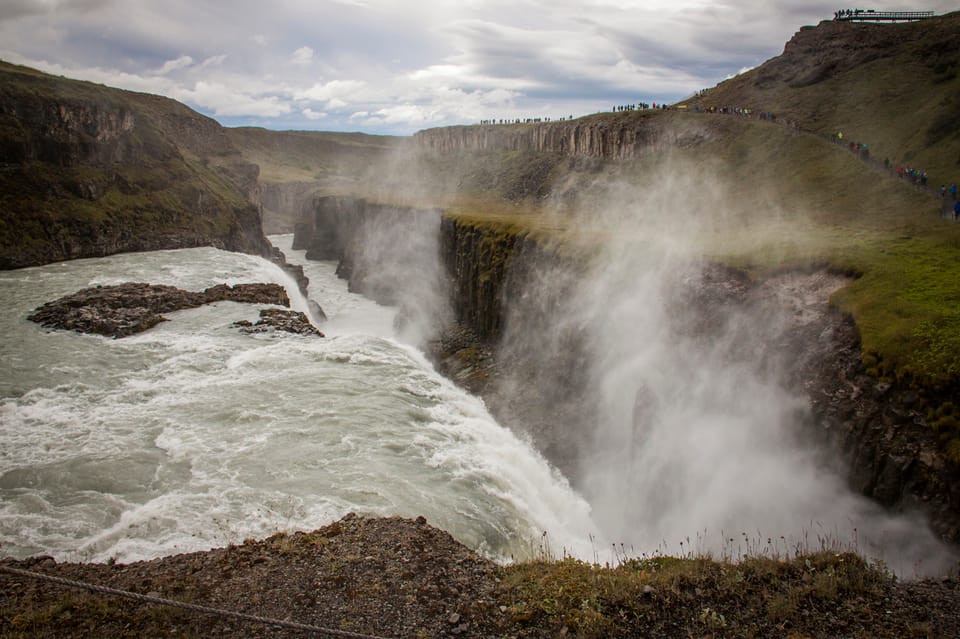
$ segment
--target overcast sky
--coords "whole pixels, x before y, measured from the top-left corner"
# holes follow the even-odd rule
[[[261,0],[0,0],[0,58],[53,73],[173,97],[229,126],[252,125],[276,129],[308,129],[404,134],[435,126],[470,123],[484,119],[579,116],[631,102],[673,102],[777,55],[800,26],[831,18],[839,3],[808,0],[774,2],[675,0]],[[951,10],[948,2],[909,3],[881,1],[870,3],[870,8]]]

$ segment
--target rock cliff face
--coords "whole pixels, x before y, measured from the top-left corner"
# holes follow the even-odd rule
[[[294,230],[298,220],[309,217],[311,205],[317,194],[319,187],[317,183],[308,182],[275,183],[265,182],[260,185],[260,201],[263,213],[264,223],[264,232],[268,234],[288,233]]]
[[[766,63],[755,79],[756,86],[769,88],[781,83],[793,88],[800,88],[818,83],[848,69],[852,69],[882,58],[893,58],[907,51],[920,64],[934,66],[944,61],[949,63],[955,60],[958,52],[955,40],[957,27],[960,23],[960,12],[932,20],[891,25],[851,22],[822,21],[817,27],[804,27],[787,42],[782,55]]]
[[[466,325],[480,340],[492,342],[499,338],[506,313],[505,308],[511,281],[516,282],[517,278],[508,277],[515,271],[511,267],[513,262],[522,258],[527,248],[536,248],[535,243],[526,244],[526,238],[503,231],[493,226],[466,224],[451,218],[444,218],[441,222],[441,255],[451,283],[451,302],[457,322]]]
[[[401,306],[398,321],[409,339],[418,342],[438,333],[450,313],[446,281],[438,267],[440,251],[439,245],[440,211],[379,204],[352,197],[325,196],[314,199],[311,215],[306,222],[297,225],[293,247],[306,248],[308,260],[338,260],[337,274],[348,281],[350,291],[361,293],[380,303]]]
[[[560,122],[500,125],[458,126],[424,130],[415,134],[413,142],[421,148],[443,153],[459,151],[519,151],[556,154],[571,158],[629,159],[658,152],[671,147],[690,147],[700,145],[713,137],[714,133],[703,122],[687,121],[680,125],[666,114],[647,112],[609,113],[602,117]]]
[[[269,256],[269,244],[263,235],[258,207],[257,167],[243,160],[217,123],[172,100],[55,77],[0,62],[0,192],[4,193],[0,231],[0,268],[12,268],[68,259],[105,255],[120,252],[201,246],[205,245]]]

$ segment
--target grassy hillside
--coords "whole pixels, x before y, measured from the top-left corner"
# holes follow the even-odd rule
[[[260,182],[271,183],[308,182],[323,183],[355,180],[358,174],[363,174],[369,165],[395,149],[402,143],[403,138],[352,133],[297,131],[272,131],[260,128],[239,127],[226,130],[229,138],[247,160],[260,166]]]
[[[800,30],[786,46],[783,54],[708,91],[704,96],[687,101],[688,105],[737,107],[773,112],[779,117],[795,120],[807,129],[824,134],[843,132],[845,140],[867,143],[874,157],[927,170],[934,184],[960,181],[960,11],[934,19],[910,23],[886,24],[827,22]]]
[[[0,267],[8,268],[125,251],[207,245],[258,253],[266,251],[258,211],[247,197],[256,187],[256,167],[244,161],[217,123],[172,100],[48,75],[28,68],[0,63]]]
[[[346,195],[364,193],[370,182],[379,180],[380,176],[370,172],[372,167],[383,164],[402,143],[404,138],[350,133],[295,131],[273,131],[259,128],[241,127],[226,130],[230,140],[242,153],[243,159],[260,167],[260,197],[266,233],[291,232],[314,197],[320,195]]]

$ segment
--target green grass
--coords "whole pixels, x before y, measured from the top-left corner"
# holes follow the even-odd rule
[[[758,637],[785,632],[786,628],[819,636],[830,635],[837,618],[861,614],[865,622],[875,615],[873,602],[879,599],[893,579],[883,570],[850,553],[819,552],[785,560],[762,557],[747,558],[737,563],[706,558],[661,556],[626,560],[615,567],[596,565],[575,560],[543,561],[507,566],[501,569],[501,589],[511,621],[522,626],[559,634],[570,632],[579,637],[623,636],[626,630],[641,628],[650,636],[679,636],[678,629],[704,637]]]

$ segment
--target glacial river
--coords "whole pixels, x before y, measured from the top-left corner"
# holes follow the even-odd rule
[[[231,325],[239,319],[257,320],[259,306],[226,302],[168,314],[169,321],[139,335],[118,340],[45,329],[25,319],[32,308],[90,285],[139,281],[197,290],[222,282],[277,282],[285,285],[296,309],[308,308],[293,282],[279,268],[259,258],[207,248],[121,255],[61,263],[0,273],[0,510],[0,555],[22,557],[40,552],[68,561],[132,561],[220,546],[283,531],[315,529],[348,514],[422,516],[466,544],[496,559],[536,555],[546,532],[551,549],[589,557],[597,540],[588,504],[530,446],[494,420],[479,401],[436,373],[420,352],[396,339],[392,326],[396,310],[347,292],[332,263],[307,263],[311,295],[328,314],[324,340],[281,333],[246,335]],[[290,236],[272,238],[291,260],[303,262],[303,252],[289,251]]]

